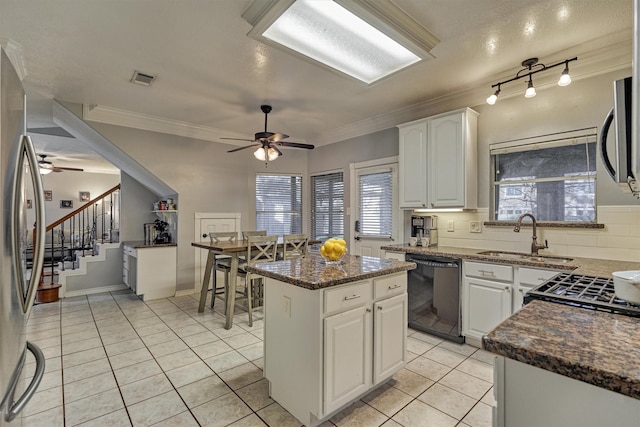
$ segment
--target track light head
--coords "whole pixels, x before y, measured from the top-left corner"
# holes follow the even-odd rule
[[[568,86],[571,82],[571,77],[569,73],[568,65],[568,61],[565,67],[558,82],[558,85],[564,87],[564,86]]]
[[[528,83],[526,91],[524,96],[527,98],[531,98],[536,96],[536,91],[534,86],[533,85],[531,75]]]
[[[495,93],[488,97],[486,101],[489,105],[494,105],[496,102],[501,90],[500,89],[500,84],[498,84],[498,88],[495,92]]]

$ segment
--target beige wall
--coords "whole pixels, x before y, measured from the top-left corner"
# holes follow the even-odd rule
[[[285,149],[282,157],[265,167],[264,163],[255,160],[250,149],[235,153],[225,152],[236,147],[225,144],[97,123],[88,123],[114,144],[173,189],[178,193],[177,227],[178,231],[177,291],[193,289],[196,280],[202,280],[194,277],[194,261],[197,250],[190,245],[195,238],[194,234],[195,212],[240,212],[242,216],[242,229],[252,229],[255,225],[255,173],[260,172],[289,173],[307,175],[307,154],[305,150]],[[144,204],[138,203],[137,209],[140,215],[130,216],[126,226],[127,217],[123,216],[123,240],[139,238],[138,234],[148,217],[143,217],[140,210],[150,210],[152,198],[145,197]],[[123,212],[126,212],[125,201],[131,206],[135,203],[135,197],[123,201]],[[304,191],[305,196],[310,192]]]

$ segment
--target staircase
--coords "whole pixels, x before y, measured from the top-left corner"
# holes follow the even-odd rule
[[[119,195],[120,183],[104,193],[46,227],[45,260],[42,279],[38,290],[60,285],[59,297],[67,297],[115,290],[127,288],[122,281],[122,255],[119,242],[120,199]]]

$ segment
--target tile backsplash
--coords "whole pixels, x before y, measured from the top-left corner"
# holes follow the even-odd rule
[[[537,228],[538,243],[548,241],[549,248],[542,250],[540,254],[619,260],[623,261],[640,262],[640,206],[599,206],[597,212],[598,223],[605,225],[604,229]],[[447,246],[523,252],[530,252],[532,231],[530,226],[522,227],[520,233],[515,233],[512,227],[486,227],[482,225],[480,233],[472,233],[470,223],[476,221],[483,223],[489,220],[489,213],[487,208],[474,212],[438,213],[438,226],[439,246]],[[447,231],[448,221],[454,221],[454,232]]]

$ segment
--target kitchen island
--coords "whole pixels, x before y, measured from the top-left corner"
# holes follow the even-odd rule
[[[407,304],[406,271],[415,268],[415,263],[362,256],[345,255],[339,265],[327,265],[321,257],[311,255],[306,258],[259,264],[247,269],[265,277],[264,294],[265,323],[264,328],[264,373],[270,385],[270,396],[307,427],[317,426],[346,406],[389,379],[406,364]]]

